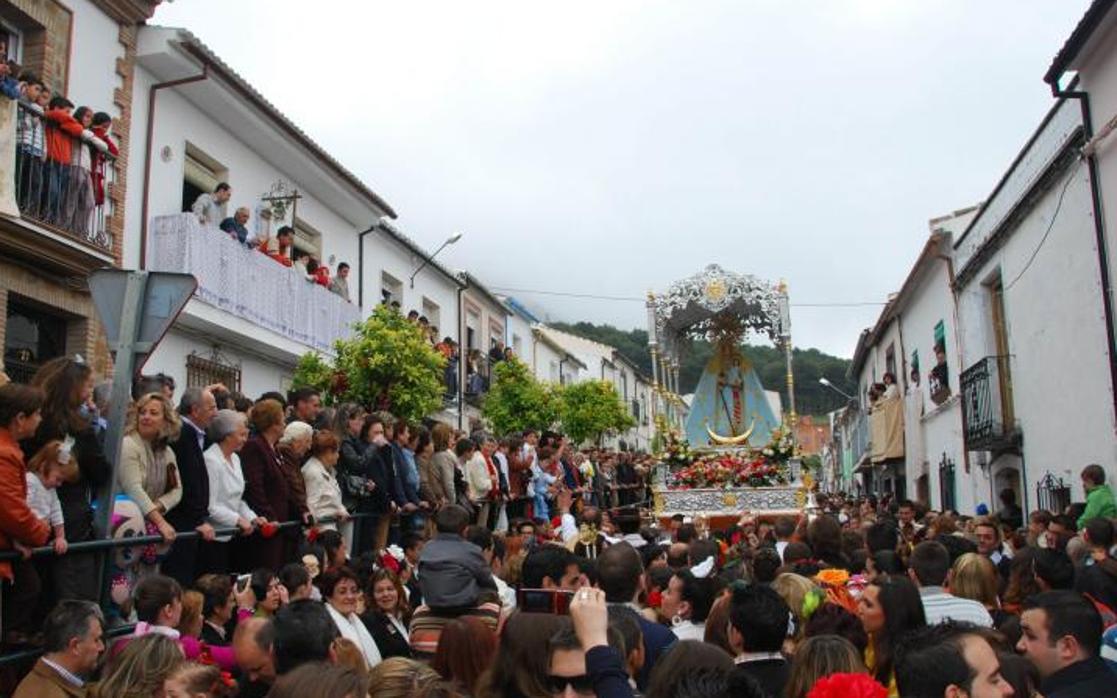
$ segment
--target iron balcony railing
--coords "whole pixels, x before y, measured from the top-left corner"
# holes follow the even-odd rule
[[[103,250],[111,252],[113,240],[106,224],[109,194],[115,177],[115,158],[108,143],[86,129],[81,129],[69,120],[66,125],[45,115],[39,107],[21,101],[17,103],[17,115],[15,127],[15,166],[13,172],[17,204],[21,217]]]
[[[1020,434],[1014,418],[1009,362],[1010,356],[989,356],[980,360],[961,373],[960,382],[965,430],[964,439],[968,451],[997,451],[1009,449],[1019,444]]]

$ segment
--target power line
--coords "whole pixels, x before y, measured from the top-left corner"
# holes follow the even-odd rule
[[[646,303],[646,298],[636,297],[600,295],[535,289],[523,289],[492,286],[493,290],[509,293],[518,293],[599,300]],[[886,302],[835,302],[831,303],[791,303],[791,307],[854,307],[885,306]]]
[[[1060,192],[1056,205],[1044,234],[1029,258],[1018,274],[1013,278],[1011,282],[1003,287],[1003,292],[1010,290],[1028,270],[1040,252],[1053,228],[1063,203],[1064,197],[1070,185],[1074,180],[1078,170],[1077,164],[1081,164],[1081,158],[1076,164],[1075,168],[1069,175]]]

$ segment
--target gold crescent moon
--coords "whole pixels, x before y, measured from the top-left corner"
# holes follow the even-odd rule
[[[755,428],[756,424],[756,418],[754,417],[749,427],[743,434],[736,436],[723,436],[716,433],[711,429],[708,423],[706,425],[706,430],[711,441],[718,445],[729,445],[738,446],[747,444],[749,439]]]

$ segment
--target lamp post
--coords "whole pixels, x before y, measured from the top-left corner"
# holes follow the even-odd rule
[[[826,377],[822,377],[817,381],[821,384],[831,389],[840,394],[849,400],[854,400],[853,396],[852,396],[833,385]]]
[[[430,263],[444,248],[457,242],[462,238],[463,233],[455,233],[448,238],[435,252],[425,259],[423,263],[412,273],[409,280],[410,288],[414,288],[414,279],[418,273]]]

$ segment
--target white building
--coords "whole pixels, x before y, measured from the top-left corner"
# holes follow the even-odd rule
[[[1089,124],[1100,115],[1111,120],[1117,105],[1117,43],[1114,39],[1117,24],[1112,1],[1094,3],[1047,75],[1055,86],[1065,70],[1078,68],[1080,83],[1096,100],[1086,105],[1077,94],[1062,94],[982,206],[932,222],[932,236],[900,292],[892,298],[875,327],[863,334],[854,360],[862,390],[885,370],[907,375],[918,360],[920,382],[906,381],[904,488],[936,507],[951,506],[970,514],[981,502],[996,510],[1002,490],[1012,490],[1025,509],[1055,508],[1084,498],[1078,473],[1089,463],[1102,464],[1111,479],[1117,476],[1117,417],[1111,293],[1111,230],[1100,202],[1114,197],[1112,142]],[[927,359],[938,343],[946,366],[935,376],[950,389],[932,400]],[[942,476],[953,465],[953,493]],[[1086,143],[1091,157],[1080,157]]]

